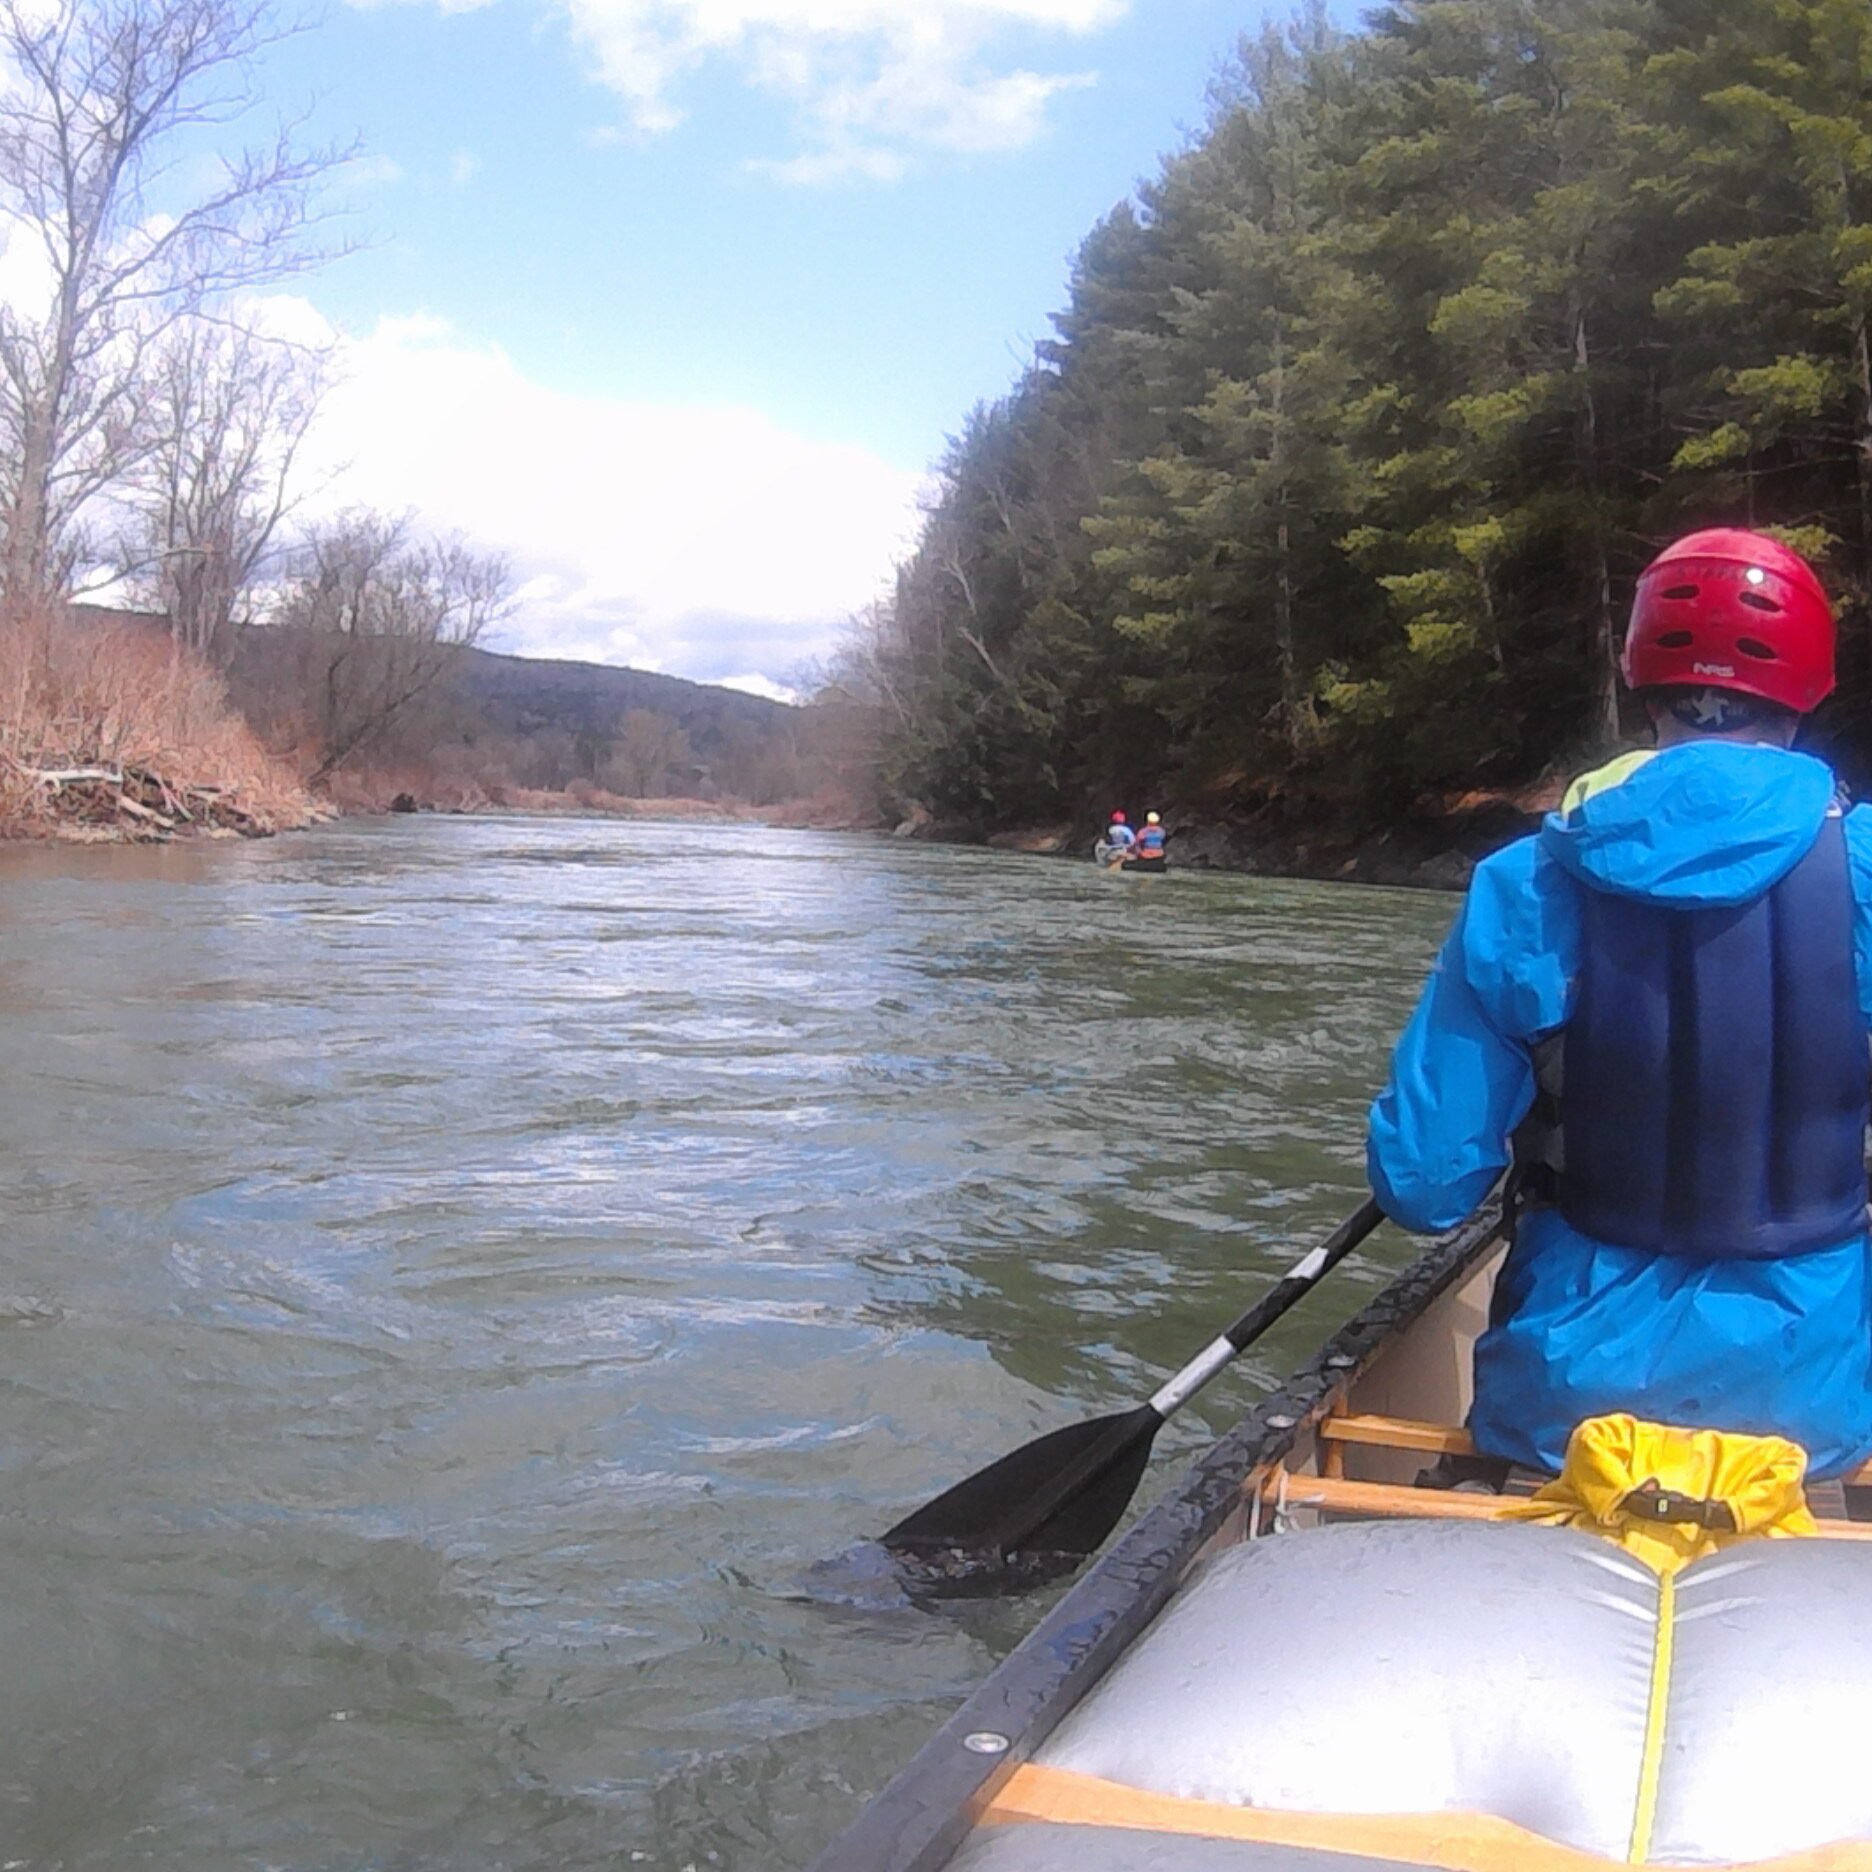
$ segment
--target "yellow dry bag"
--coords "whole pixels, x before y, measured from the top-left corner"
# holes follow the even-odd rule
[[[1572,1430],[1561,1475],[1524,1502],[1504,1504],[1503,1518],[1575,1527],[1604,1535],[1666,1577],[1696,1558],[1742,1537],[1810,1535],[1817,1531],[1803,1491],[1807,1456],[1800,1446],[1783,1438],[1659,1425],[1619,1413],[1587,1419]]]

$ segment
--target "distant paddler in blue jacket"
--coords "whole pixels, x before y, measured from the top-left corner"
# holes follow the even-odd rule
[[[1111,813],[1109,824],[1095,851],[1095,856],[1099,862],[1114,866],[1122,861],[1134,844],[1136,835],[1122,809]]]
[[[1868,1033],[1872,1031],[1872,810],[1844,810],[1830,769],[1791,747],[1800,721],[1834,686],[1834,623],[1820,582],[1801,558],[1764,535],[1725,529],[1694,533],[1661,553],[1639,580],[1622,667],[1656,728],[1656,749],[1626,755],[1575,783],[1541,829],[1481,863],[1372,1110],[1368,1158],[1373,1190],[1388,1213],[1412,1229],[1446,1229],[1477,1206],[1519,1145],[1528,1200],[1477,1354],[1471,1429],[1480,1453],[1557,1471],[1574,1424],[1612,1410],[1670,1424],[1785,1435],[1806,1447],[1814,1476],[1835,1474],[1872,1450],[1872,1289],[1867,1232]]]

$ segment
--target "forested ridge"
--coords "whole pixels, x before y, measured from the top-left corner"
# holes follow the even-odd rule
[[[1358,833],[1449,813],[1479,792],[1517,794],[1618,739],[1617,638],[1636,572],[1667,539],[1697,524],[1761,525],[1816,557],[1839,604],[1842,685],[1811,734],[1854,781],[1872,783],[1872,8],[1857,0],[1405,0],[1344,34],[1317,8],[1244,44],[1216,84],[1205,129],[1084,240],[1065,307],[1009,395],[971,412],[943,458],[918,547],[851,646],[885,720],[882,778],[895,803],[980,832],[1153,804]]]

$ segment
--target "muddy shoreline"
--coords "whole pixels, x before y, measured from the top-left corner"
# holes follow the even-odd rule
[[[82,781],[41,791],[27,809],[0,822],[0,843],[152,844],[211,838],[263,838],[346,819],[406,815],[535,818],[596,818],[723,825],[754,823],[827,830],[887,830],[881,822],[822,801],[787,801],[768,808],[676,797],[634,799],[587,790],[558,792],[506,790],[498,798],[482,794],[467,798],[349,784],[326,795],[299,794],[289,806],[273,802],[269,810],[248,810],[233,793],[215,802],[213,811],[159,812],[148,807],[120,774],[97,772]],[[176,798],[202,791],[181,787]]]
[[[1475,865],[1490,853],[1538,828],[1543,812],[1533,804],[1492,799],[1464,810],[1410,821],[1382,831],[1349,838],[1316,827],[1286,827],[1266,815],[1239,818],[1170,811],[1164,814],[1170,868],[1459,892],[1466,889]],[[1088,858],[1101,830],[1096,822],[1057,824],[984,834],[967,827],[926,818],[899,824],[895,837],[1073,859]]]
[[[102,791],[7,826],[0,837],[27,842],[152,843],[203,837],[265,837],[343,818],[412,814],[637,819],[887,833],[899,839],[1078,860],[1088,859],[1102,829],[1095,821],[1058,823],[986,833],[966,825],[919,816],[894,826],[828,801],[783,801],[769,808],[677,798],[639,800],[571,793],[536,793],[466,802],[396,793],[387,800],[364,793],[341,799],[301,797],[297,811],[228,815],[233,823],[152,821],[152,815],[123,807],[114,787],[108,804]],[[1170,869],[1330,881],[1457,892],[1465,890],[1477,861],[1538,827],[1542,813],[1531,805],[1495,799],[1469,809],[1350,838],[1314,826],[1289,828],[1260,815],[1245,818],[1172,811],[1164,813]]]

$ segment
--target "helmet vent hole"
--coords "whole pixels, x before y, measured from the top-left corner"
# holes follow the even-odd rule
[[[1664,589],[1659,596],[1665,600],[1682,600],[1696,598],[1700,588],[1694,584],[1681,584]]]
[[[1762,593],[1752,590],[1744,590],[1737,594],[1740,602],[1753,608],[1766,612],[1779,613],[1782,608],[1776,601]]]
[[[1674,630],[1660,634],[1656,640],[1658,647],[1669,649],[1688,648],[1694,641],[1694,633],[1688,630]]]
[[[1744,655],[1761,660],[1776,660],[1777,652],[1770,646],[1758,640],[1750,638],[1738,638],[1735,647]]]

